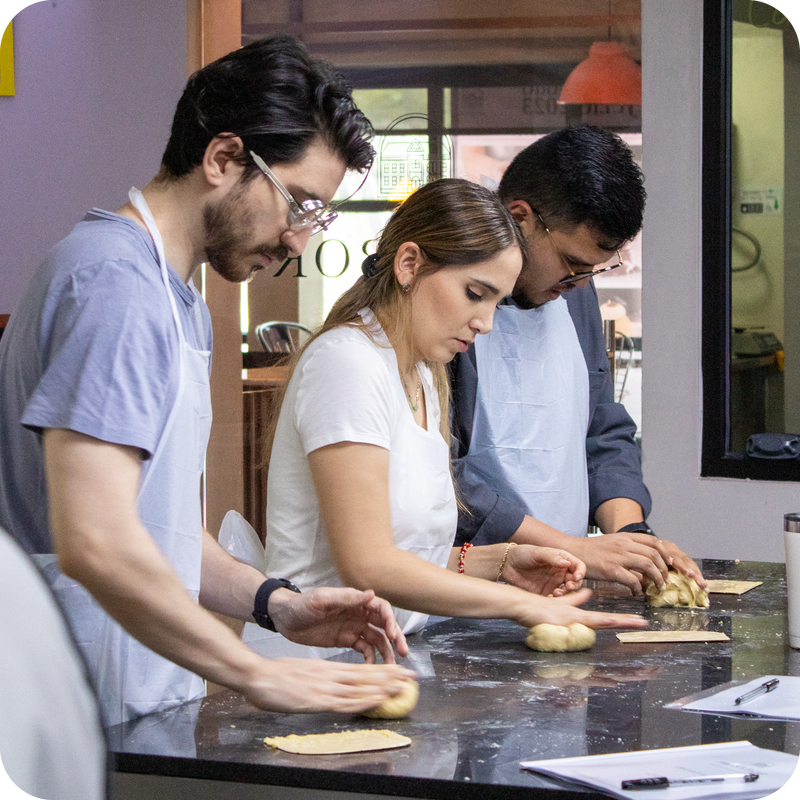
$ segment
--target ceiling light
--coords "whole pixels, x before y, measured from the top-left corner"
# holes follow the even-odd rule
[[[598,41],[591,45],[588,58],[577,65],[567,78],[557,102],[561,104],[600,104],[641,105],[642,100],[641,79],[641,66],[632,59],[627,48],[622,42]]]

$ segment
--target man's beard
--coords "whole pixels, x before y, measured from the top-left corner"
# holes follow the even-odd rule
[[[513,301],[520,309],[529,310],[540,307],[542,304],[535,303],[528,297],[524,291],[515,287],[511,296]]]
[[[247,263],[249,256],[267,256],[281,264],[289,255],[289,249],[283,245],[272,246],[266,244],[247,251],[243,250],[242,246],[255,226],[256,215],[247,205],[245,198],[246,185],[239,182],[229,194],[215,204],[207,204],[204,210],[205,259],[219,275],[230,282],[239,283],[249,280],[256,268]]]

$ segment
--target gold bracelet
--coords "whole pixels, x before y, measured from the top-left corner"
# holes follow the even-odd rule
[[[508,544],[503,557],[501,563],[495,582],[499,582],[503,577],[503,571],[506,564],[509,552],[512,546],[516,544],[512,542]]]

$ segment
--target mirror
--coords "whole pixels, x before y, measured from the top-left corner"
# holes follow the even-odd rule
[[[748,438],[762,434],[800,434],[800,306],[797,220],[800,215],[800,142],[791,134],[800,120],[800,47],[791,23],[770,5],[752,0],[706,0],[705,9],[703,191],[703,334],[704,408],[703,475],[776,480],[800,480],[800,460],[748,456]]]

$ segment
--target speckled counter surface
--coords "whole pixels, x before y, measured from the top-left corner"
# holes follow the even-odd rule
[[[598,587],[587,608],[644,613],[654,629],[696,629],[724,631],[732,640],[724,643],[620,644],[613,631],[601,631],[591,651],[569,654],[544,654],[531,651],[524,645],[525,631],[510,622],[448,620],[431,625],[409,639],[412,650],[411,666],[418,671],[421,691],[418,706],[406,720],[387,722],[331,714],[281,715],[261,712],[230,691],[108,731],[117,771],[390,796],[438,798],[588,798],[591,794],[557,788],[554,783],[519,769],[519,760],[584,755],[740,740],[797,754],[800,749],[800,723],[695,714],[662,708],[667,703],[723,683],[768,674],[800,675],[800,652],[788,648],[786,630],[786,590],[783,565],[750,562],[706,561],[703,566],[706,577],[764,581],[762,585],[741,596],[713,595],[710,610],[644,609],[641,599],[626,597],[610,585]],[[412,746],[398,750],[342,756],[296,756],[268,749],[261,743],[264,737],[384,726],[412,738]]]

